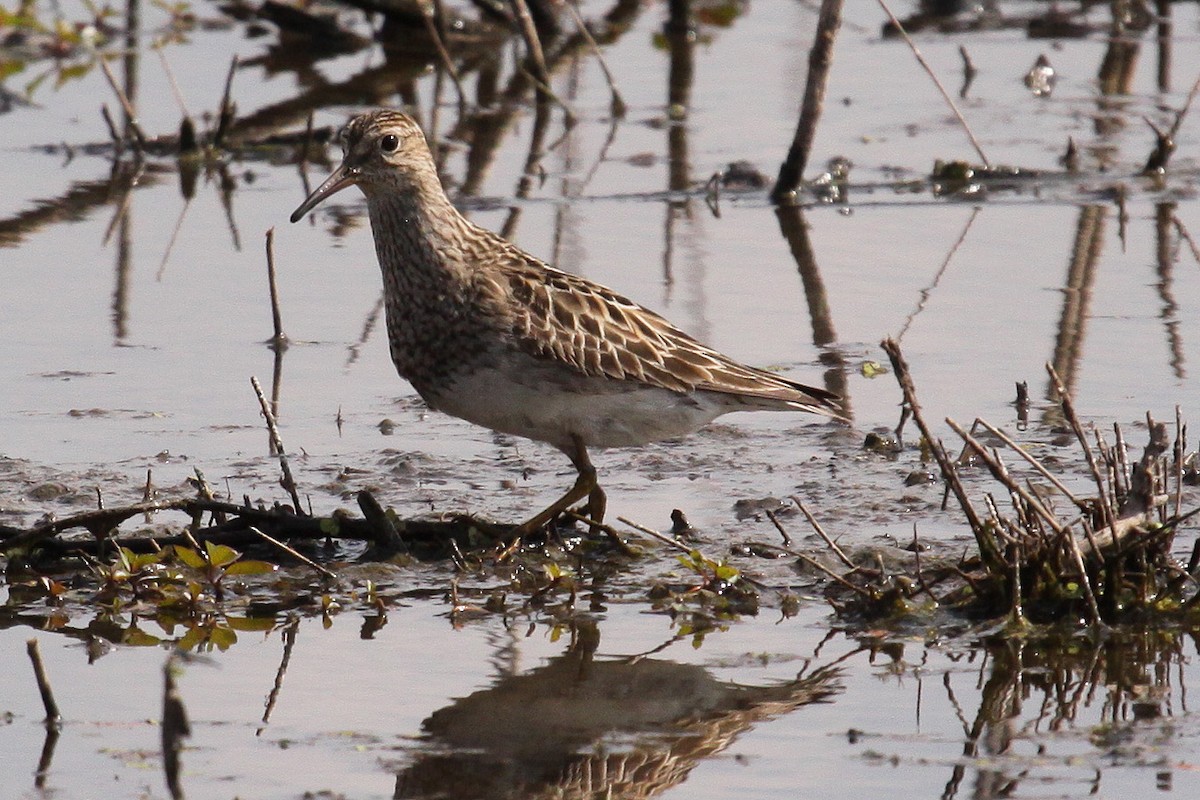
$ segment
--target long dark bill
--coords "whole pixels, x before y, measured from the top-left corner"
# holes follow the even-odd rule
[[[348,166],[343,162],[325,181],[310,194],[290,216],[290,220],[293,224],[298,221],[307,213],[326,199],[339,191],[357,183],[358,177],[358,170]]]

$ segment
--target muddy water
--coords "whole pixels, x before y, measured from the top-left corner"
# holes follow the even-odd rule
[[[952,35],[919,33],[921,51],[956,94],[964,45],[979,71],[960,103],[990,161],[1056,174],[1068,136],[1080,147],[1083,173],[946,198],[914,185],[938,158],[980,160],[906,49],[877,35],[884,18],[873,3],[848,4],[810,175],[835,155],[854,162],[847,195],[802,212],[815,267],[801,270],[763,193],[722,193],[716,215],[695,187],[739,158],[773,176],[794,127],[815,13],[797,2],[742,3],[727,27],[705,13],[691,46],[667,48],[661,36],[665,5],[642,6],[605,52],[630,113],[610,130],[607,92],[595,60],[582,56],[556,73],[555,88],[580,119],[568,132],[555,110],[538,179],[516,197],[534,128],[533,110],[518,105],[485,169],[473,173],[469,147],[454,135],[454,92],[444,82],[436,124],[447,175],[475,219],[551,262],[619,289],[729,354],[845,393],[856,422],[850,431],[786,414],[732,416],[683,442],[595,454],[613,513],[665,529],[672,509],[683,508],[714,555],[731,539],[777,539],[768,520],[739,514],[737,502],[798,493],[847,545],[888,545],[913,534],[958,546],[967,531],[934,486],[904,486],[920,459],[914,449],[893,460],[860,451],[866,431],[898,421],[896,382],[871,370],[882,336],[899,336],[931,419],[984,417],[1012,431],[1014,382],[1028,381],[1033,401],[1027,442],[1050,443],[1045,362],[1052,362],[1075,392],[1081,413],[1105,430],[1120,422],[1138,445],[1143,414],[1196,416],[1200,289],[1195,118],[1181,125],[1170,177],[1160,184],[1135,176],[1153,143],[1143,115],[1166,127],[1200,70],[1196,7],[1175,6],[1171,89],[1156,86],[1153,39],[1147,32],[1123,93],[1100,94],[1106,38],[1031,40],[1017,27]],[[428,412],[391,370],[377,312],[380,284],[360,198],[348,191],[297,226],[285,220],[305,193],[305,177],[279,154],[208,165],[189,200],[172,161],[153,160],[130,192],[110,181],[111,161],[80,149],[108,137],[95,105],[109,91],[96,70],[31,88],[37,106],[0,114],[6,152],[0,338],[0,523],[17,525],[94,506],[97,486],[110,504],[141,498],[148,475],[160,492],[179,491],[196,468],[230,497],[281,498],[250,378],[256,375],[277,402],[281,431],[303,492],[321,512],[345,504],[365,484],[402,516],[468,510],[513,520],[552,498],[572,477],[560,454]],[[1187,708],[1194,644],[1165,634],[1149,643],[985,648],[977,632],[943,640],[923,630],[821,644],[832,618],[814,597],[796,620],[742,619],[693,648],[687,637],[653,658],[703,668],[672,677],[710,701],[706,732],[734,743],[707,751],[681,717],[567,739],[559,762],[521,766],[559,775],[568,751],[649,749],[679,757],[686,782],[666,792],[681,797],[892,794],[920,796],[1059,794],[1194,793],[1194,721]],[[573,656],[545,617],[489,618],[453,631],[444,616],[448,568],[386,576],[386,582],[437,591],[395,600],[388,627],[369,641],[356,638],[365,610],[351,603],[329,631],[305,619],[276,716],[259,736],[259,716],[280,658],[283,634],[250,634],[180,679],[196,733],[184,759],[193,796],[289,797],[320,790],[382,798],[439,768],[434,754],[483,753],[449,772],[487,773],[501,748],[418,734],[432,713],[511,678],[550,676]],[[76,637],[38,633],[68,721],[46,780],[56,797],[92,797],[98,775],[119,797],[163,794],[156,753],[161,649],[121,647],[89,667],[80,641],[118,638],[86,610],[71,611]],[[384,63],[377,50],[290,66],[275,60],[276,34],[254,39],[227,22],[165,49],[192,113],[215,106],[233,53],[244,59],[233,89],[243,116],[334,86],[337,105],[316,107],[316,125],[335,125],[361,105],[397,101],[404,68],[374,95],[352,80]],[[0,730],[1,795],[40,796],[31,776],[43,743],[33,684],[20,678],[0,698],[13,721]],[[631,603],[598,608],[598,664],[653,650],[674,635],[668,620]],[[179,111],[148,38],[168,22],[160,9],[146,9],[136,71],[140,122],[149,133],[174,131]],[[3,591],[14,611],[0,637],[3,675],[26,676],[23,641],[48,622]],[[808,667],[842,669],[823,704],[783,708],[769,691]],[[288,350],[272,353],[263,235],[273,227]],[[1051,98],[1032,97],[1021,76],[1045,52],[1059,73]],[[676,571],[673,555],[660,551],[623,582],[625,591]],[[817,591],[783,564],[737,563],[810,597]],[[436,74],[426,71],[408,86],[432,129]],[[3,84],[14,92],[54,66],[42,60]],[[1004,4],[1011,19],[1041,11],[1039,4]],[[686,105],[686,123],[670,125],[668,102]],[[609,5],[589,1],[581,11],[596,19]],[[668,89],[667,68],[692,78]],[[1071,478],[1079,457],[1059,449]],[[310,165],[306,181],[320,180],[328,166]],[[1186,529],[1177,548],[1189,552],[1195,529]],[[302,131],[307,105],[285,127]],[[731,682],[760,690],[742,698]],[[1103,27],[1100,8],[1083,18]]]

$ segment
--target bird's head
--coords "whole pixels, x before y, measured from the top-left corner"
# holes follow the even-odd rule
[[[370,198],[374,188],[383,188],[389,184],[399,184],[398,189],[415,180],[420,171],[433,169],[432,161],[424,135],[417,123],[409,116],[399,111],[384,109],[360,115],[351,119],[338,135],[344,152],[343,159],[339,167],[316,189],[303,202],[291,215],[290,220],[294,223],[330,196],[352,185],[356,185]]]

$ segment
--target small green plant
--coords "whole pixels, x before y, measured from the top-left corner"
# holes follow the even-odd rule
[[[206,541],[202,549],[174,545],[172,549],[175,555],[185,566],[198,573],[202,579],[211,589],[213,597],[218,603],[224,600],[223,582],[230,576],[243,576],[267,574],[275,571],[278,566],[264,561],[243,559],[241,553],[228,546]],[[193,594],[199,595],[198,591]]]

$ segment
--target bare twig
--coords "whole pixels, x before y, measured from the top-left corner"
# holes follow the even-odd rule
[[[963,510],[980,549],[980,554],[991,568],[1003,568],[1006,562],[988,533],[970,501],[954,466],[939,439],[934,436],[922,416],[909,369],[897,342],[890,338],[882,341],[881,346],[888,355],[908,406],[918,427],[937,461],[943,477],[947,482]]]
[[[804,515],[806,519],[816,532],[843,563],[851,569],[855,569],[856,565],[851,561],[841,549],[825,531],[821,525],[811,513],[801,499],[796,494],[789,497],[797,506]]]
[[[128,97],[118,84],[105,58],[101,56],[97,60],[107,81],[117,97],[126,116],[128,129],[133,134],[135,153],[139,155],[145,150],[146,140],[138,122],[136,113]]]
[[[968,124],[955,103],[901,23],[895,16],[885,0],[878,0],[880,5],[897,31],[907,44],[921,66],[925,70],[948,105],[965,132],[971,144],[985,167],[990,169],[990,162]]]
[[[267,534],[254,526],[250,526],[249,530],[265,541],[321,574],[325,578],[336,581],[339,577],[333,572],[300,553],[285,543]]]
[[[990,433],[995,436],[1032,466],[1040,475],[1051,483],[1081,511],[1088,512],[1092,509],[1087,503],[1080,499],[1056,476],[1048,470],[1031,454],[1004,432],[982,419],[975,420]]]
[[[304,515],[303,509],[282,441],[278,429],[275,417],[256,377],[251,377],[251,383],[259,402],[263,415],[266,420],[271,443],[278,456],[283,475],[281,484],[291,497],[296,514]]]
[[[545,87],[548,91],[549,85],[549,76],[543,51],[537,30],[525,0],[510,0],[517,21],[528,50],[529,60],[533,66],[533,73],[538,83],[540,88]]]
[[[57,728],[61,726],[61,715],[53,694],[40,653],[39,644],[37,638],[27,639],[27,652],[32,665],[46,715],[44,722],[47,728]]]
[[[466,107],[466,95],[459,76],[448,51],[445,46],[444,39],[439,23],[440,15],[436,14],[434,6],[430,3],[417,2],[428,35],[434,44],[443,67],[449,76],[456,89],[458,98],[460,115],[462,115]]]
[[[1104,527],[1114,530],[1115,512],[1113,507],[1111,495],[1101,475],[1093,452],[1077,416],[1070,396],[1052,364],[1047,363],[1046,367],[1068,423],[1082,447],[1098,491],[1098,501],[1102,515],[1102,523]]]
[[[280,305],[277,284],[275,263],[273,251],[274,226],[267,230],[265,238],[266,256],[273,326],[274,334],[267,342],[273,349],[280,350],[286,349],[288,345],[288,338],[282,328]]]
[[[611,92],[610,110],[614,118],[621,118],[625,116],[627,107],[617,87],[613,76],[596,41],[573,3],[568,1],[565,6],[573,18],[579,31],[593,51]]]
[[[222,146],[224,138],[234,121],[236,113],[236,107],[231,98],[232,84],[236,72],[240,63],[239,57],[235,54],[232,59],[225,84],[218,116],[217,126],[212,136],[212,147],[217,148]]]
[[[691,553],[695,548],[683,543],[677,541],[671,537],[623,517],[617,517],[618,521],[640,532],[650,536],[684,553]],[[581,521],[590,522],[588,519],[580,517]]]
[[[822,112],[828,77],[832,63],[833,48],[840,25],[843,0],[822,0],[814,42],[809,54],[809,69],[798,124],[786,158],[782,165],[771,194],[771,200],[777,204],[793,202],[809,158],[817,124]]]

